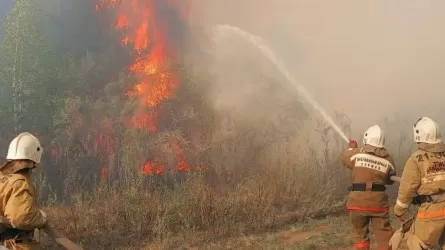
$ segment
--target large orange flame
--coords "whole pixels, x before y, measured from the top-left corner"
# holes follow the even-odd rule
[[[115,27],[122,35],[121,41],[123,46],[131,46],[137,56],[134,62],[128,69],[138,78],[138,83],[128,90],[126,96],[139,97],[141,110],[154,109],[158,108],[161,103],[173,96],[179,84],[179,80],[174,71],[168,68],[167,63],[174,58],[174,52],[173,48],[167,46],[167,40],[168,22],[155,14],[157,0],[132,0],[128,2],[113,0],[99,0],[95,9],[100,11],[104,5],[113,8],[119,6],[116,20]],[[157,124],[158,115],[142,115],[138,113],[130,120],[133,127],[150,131],[154,131]]]
[[[134,86],[125,93],[126,96],[139,98],[139,110],[130,118],[128,122],[132,127],[146,131],[153,132],[157,131],[157,125],[159,117],[159,106],[166,100],[172,98],[179,85],[179,79],[175,72],[169,68],[168,63],[175,59],[175,52],[171,46],[168,46],[168,20],[157,14],[156,11],[157,4],[163,1],[171,7],[178,7],[183,12],[179,13],[184,16],[184,8],[185,4],[177,1],[169,0],[98,0],[95,11],[100,12],[105,7],[117,9],[118,13],[116,18],[114,27],[121,33],[121,44],[124,46],[131,46],[136,56],[134,61],[129,68],[138,81]],[[175,142],[171,146],[176,155],[178,161],[176,171],[181,172],[186,172],[192,169],[187,165],[182,147]],[[157,163],[148,161],[143,164],[142,174],[155,174],[159,175],[165,172],[164,167]],[[195,168],[195,170],[201,171],[207,168]],[[102,141],[106,138],[100,138]]]

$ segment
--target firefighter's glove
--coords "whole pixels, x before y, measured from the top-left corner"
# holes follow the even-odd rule
[[[357,148],[358,146],[357,142],[354,140],[350,140],[349,143],[349,147],[352,148]]]

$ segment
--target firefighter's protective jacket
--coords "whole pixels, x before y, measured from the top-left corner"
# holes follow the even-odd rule
[[[383,191],[371,191],[373,183],[374,184],[382,186],[387,185],[392,185],[394,182],[390,178],[391,176],[395,176],[396,172],[393,159],[386,149],[382,148],[377,148],[366,144],[363,148],[352,148],[345,151],[342,158],[343,165],[352,170],[352,184],[366,184],[366,191],[351,191],[348,196],[347,209],[352,210],[365,211],[379,213],[389,211],[389,203],[387,194]]]
[[[408,210],[409,205],[417,195],[436,195],[445,192],[445,144],[441,143],[434,144],[418,143],[418,150],[412,154],[406,162],[402,176],[396,204],[394,210],[395,215],[400,217],[405,215]],[[430,203],[423,203],[419,208],[417,216],[418,219],[426,219],[445,218],[445,202],[444,202],[434,204]]]
[[[6,217],[14,228],[27,231],[42,227],[46,225],[47,219],[41,211],[37,200],[35,188],[27,177],[19,173],[7,174],[0,172],[0,214]]]

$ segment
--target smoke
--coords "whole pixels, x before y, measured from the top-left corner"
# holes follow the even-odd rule
[[[298,120],[307,116],[306,112],[302,109],[302,105],[297,99],[295,93],[289,92],[290,84],[283,84],[284,80],[284,76],[280,74],[275,65],[264,56],[257,47],[253,46],[244,38],[231,34],[224,36],[216,34],[222,30],[215,29],[214,50],[213,54],[215,59],[213,67],[209,67],[213,72],[212,90],[211,94],[215,110],[230,112],[233,117],[240,122],[249,123],[267,123],[274,124],[278,128],[283,128],[287,125],[294,127],[299,124]],[[242,54],[236,53],[242,50]]]
[[[194,24],[209,30],[213,24],[227,24],[237,26],[263,38],[277,55],[323,107],[332,115],[336,111],[343,111],[351,118],[353,135],[360,135],[369,126],[383,123],[385,118],[394,119],[405,122],[405,126],[397,129],[411,133],[411,124],[420,116],[430,116],[443,125],[445,121],[440,115],[442,108],[442,94],[445,89],[443,82],[445,75],[445,37],[441,25],[445,20],[442,10],[445,2],[438,0],[434,1],[357,1],[351,0],[331,1],[301,0],[297,1],[237,0],[218,1],[214,0],[195,0],[192,7]],[[253,84],[249,87],[240,83],[246,82],[245,75],[267,76],[280,79],[271,72],[258,72],[264,62],[254,58],[253,54],[247,46],[226,44],[236,71],[220,68],[221,74],[217,75],[219,80],[227,83],[218,85],[217,103],[230,103],[233,107],[246,108],[243,114],[247,120],[250,113],[255,114],[263,111],[254,105],[248,106],[250,95],[266,93]],[[239,81],[239,87],[228,83],[231,76],[231,82]],[[275,84],[275,89],[279,89],[280,84]],[[252,58],[247,63],[245,57]],[[269,103],[274,106],[278,101]],[[278,105],[275,112],[280,112]]]
[[[411,133],[411,124],[421,116],[430,116],[443,126],[445,121],[441,116],[444,71],[445,37],[440,24],[445,21],[442,12],[445,2],[438,0],[423,2],[411,0],[398,0],[394,1],[372,0],[359,1],[349,0],[328,1],[314,0],[277,1],[257,0],[183,0],[183,4],[191,3],[180,13],[170,6],[173,0],[156,0],[159,19],[172,25],[167,28],[168,39],[178,51],[199,47],[212,56],[200,54],[200,60],[192,62],[201,66],[200,72],[210,72],[209,95],[213,108],[229,121],[226,130],[230,132],[234,124],[243,128],[237,131],[256,131],[258,137],[275,132],[279,138],[289,136],[294,132],[309,136],[314,130],[314,122],[307,117],[322,119],[320,115],[292,89],[281,74],[248,43],[235,37],[211,46],[213,25],[224,24],[236,26],[262,38],[293,75],[333,117],[337,111],[345,112],[352,122],[351,137],[356,138],[369,126],[379,124],[387,131],[389,143],[394,138],[392,133]],[[84,55],[84,44],[94,53],[103,49],[109,42],[110,22],[105,14],[94,13],[95,1],[81,0],[37,0],[53,15],[60,17],[60,22],[53,23],[65,32],[59,46],[61,51],[68,51],[76,55]],[[112,59],[106,58],[102,60],[113,62],[120,61],[115,70],[109,70],[102,75],[121,71],[124,59],[118,54]],[[190,35],[194,37],[193,45],[188,44]],[[269,140],[259,140],[258,144],[267,144]],[[303,134],[299,125],[305,121]],[[82,3],[91,2],[91,7]],[[102,22],[91,22],[97,18]]]

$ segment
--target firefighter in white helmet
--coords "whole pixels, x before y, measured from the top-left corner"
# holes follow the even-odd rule
[[[35,188],[31,182],[30,178],[31,170],[35,168],[40,162],[42,154],[42,148],[38,139],[30,133],[24,132],[13,139],[9,146],[6,158],[7,162],[0,167],[0,216],[7,218],[8,224],[2,225],[0,235],[0,243],[10,249],[40,249],[39,243],[34,239],[33,234],[34,230],[43,227],[47,224],[47,215],[40,209],[36,194]]]
[[[371,226],[379,249],[389,249],[389,241],[393,233],[389,218],[389,203],[385,185],[389,185],[394,184],[390,177],[396,175],[393,158],[384,147],[385,141],[385,137],[384,133],[378,125],[374,125],[366,130],[363,137],[363,142],[364,146],[359,148],[356,141],[350,140],[349,147],[344,153],[342,159],[343,165],[352,170],[352,185],[349,189],[350,192],[348,197],[347,208],[350,212],[350,219],[353,229],[355,249],[370,249],[369,227]]]
[[[396,204],[394,208],[395,215],[402,221],[408,219],[408,208],[411,203],[415,204],[419,206],[415,221],[411,228],[411,232],[408,236],[408,245],[410,249],[430,249],[439,245],[445,250],[445,145],[441,140],[440,130],[438,124],[430,118],[426,117],[421,117],[413,126],[414,141],[417,143],[417,151],[412,154],[406,162],[402,176]]]

